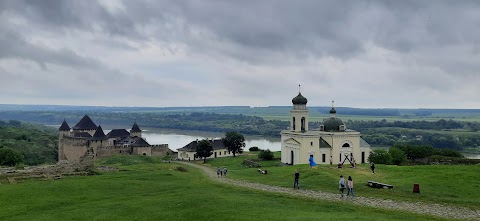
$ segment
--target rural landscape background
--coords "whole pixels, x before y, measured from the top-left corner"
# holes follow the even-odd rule
[[[423,1],[261,0],[134,0],[0,0],[0,220],[336,220],[480,220],[480,86],[480,1]],[[334,114],[350,129],[360,132],[365,150],[373,150],[365,163],[354,165],[289,165],[281,161],[281,132],[290,126],[293,98],[299,94],[300,101],[296,108],[308,108],[308,129],[319,129],[322,122]],[[167,144],[173,152],[196,140],[207,148],[196,148],[195,156],[211,154],[206,140],[226,138],[228,133],[245,137],[245,145],[238,155],[217,157],[201,160],[181,160],[164,145],[156,145],[158,156],[134,155],[127,145],[105,146],[105,134],[114,129],[130,129],[135,122],[144,131],[136,130],[150,144]],[[60,140],[71,134],[67,125],[59,131],[62,121],[73,127],[85,114],[90,127],[83,127],[98,138],[94,142],[114,154],[103,157],[88,150],[76,155],[74,136],[64,141],[79,162],[65,162],[58,159],[63,150]],[[353,177],[355,197],[339,197],[339,176]],[[296,170],[299,174],[300,189],[292,189]],[[220,176],[214,172],[221,168],[228,169],[228,176]],[[90,148],[92,139],[83,137],[83,147]],[[372,183],[392,189],[372,188]],[[301,143],[314,148],[314,142]]]

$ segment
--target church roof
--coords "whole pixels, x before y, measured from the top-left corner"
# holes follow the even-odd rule
[[[135,122],[132,127],[131,132],[141,132],[141,130],[137,124],[136,122]]]
[[[97,128],[97,127],[89,117],[90,116],[86,115],[72,128],[75,130],[96,130]]]
[[[197,150],[198,144],[198,142],[197,141],[193,141],[183,147],[177,150],[180,151],[193,152]],[[228,149],[223,145],[223,141],[221,139],[218,139],[214,140],[207,140],[212,144],[213,150],[226,149]]]
[[[103,130],[100,125],[99,125],[96,130],[92,138],[94,140],[102,140],[107,139],[106,135],[105,135]]]
[[[307,98],[305,98],[299,91],[299,94],[297,96],[292,99],[292,103],[295,105],[306,105],[307,103]]]
[[[108,138],[118,138],[129,137],[130,135],[130,134],[127,130],[123,129],[112,129],[107,135]]]
[[[331,145],[322,138],[324,137],[321,137],[320,140],[320,148],[331,148]]]
[[[336,132],[343,131],[341,132],[345,131],[346,127],[345,127],[341,130],[340,126],[343,125],[345,125],[343,121],[339,118],[335,117],[330,117],[326,119],[323,122],[324,127],[324,131],[331,131]]]
[[[65,119],[64,120],[62,124],[59,128],[59,131],[69,131],[71,129],[67,123]]]
[[[370,148],[370,146],[364,139],[360,137],[360,147]]]

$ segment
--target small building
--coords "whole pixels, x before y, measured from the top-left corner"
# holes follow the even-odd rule
[[[290,112],[291,114],[290,127],[286,130],[281,131],[281,162],[292,165],[301,164],[308,164],[311,156],[317,164],[329,164],[331,159],[333,164],[343,163],[347,160],[355,159],[355,163],[366,163],[370,152],[370,146],[366,141],[361,138],[360,132],[348,129],[346,125],[341,119],[336,116],[336,111],[332,103],[332,107],[330,111],[330,117],[326,118],[321,124],[319,128],[310,129],[308,123],[308,118],[307,99],[300,93],[292,99],[293,108]]]
[[[181,148],[177,149],[178,153],[178,159],[183,160],[193,160],[202,159],[198,157],[196,155],[196,149],[197,151],[199,141],[197,141],[199,140],[193,141]],[[221,157],[233,156],[233,153],[226,148],[223,144],[223,141],[220,139],[213,139],[211,140],[207,140],[212,144],[213,150],[213,154],[209,157],[206,159]]]

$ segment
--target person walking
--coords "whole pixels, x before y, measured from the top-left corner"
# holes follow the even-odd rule
[[[351,197],[353,198],[354,196],[353,181],[352,177],[350,176],[348,176],[347,187],[348,188],[347,193],[347,198],[350,194],[351,192]]]
[[[221,175],[221,171],[222,171],[220,167],[217,167],[217,177],[220,177]]]
[[[339,189],[342,199],[344,196],[344,191],[346,186],[346,182],[343,176],[344,175],[340,175],[339,185]]]
[[[376,173],[374,172],[375,168],[375,166],[373,162],[372,161],[371,167],[370,165],[372,172],[372,174]]]
[[[225,166],[224,169],[223,173],[226,178],[227,175],[227,168]]]
[[[332,170],[333,163],[333,159],[331,155],[330,157],[330,167]]]
[[[299,171],[297,170],[295,171],[294,180],[294,189],[299,189]]]

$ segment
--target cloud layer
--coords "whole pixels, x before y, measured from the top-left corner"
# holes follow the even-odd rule
[[[289,105],[298,90],[297,85],[302,83],[302,92],[309,100],[309,105],[329,105],[331,98],[340,106],[370,107],[480,108],[480,28],[480,4],[476,1],[300,1],[216,1],[168,1],[66,1],[56,0],[34,1],[7,0],[0,3],[0,103],[97,105],[120,106],[181,106],[248,105],[252,106]]]

